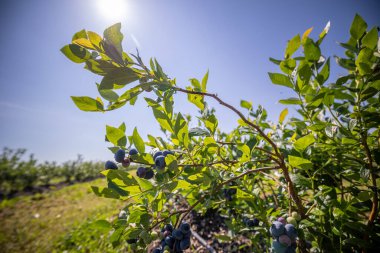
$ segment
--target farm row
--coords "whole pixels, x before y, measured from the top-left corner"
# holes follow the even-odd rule
[[[14,150],[5,147],[0,155],[0,198],[11,197],[20,192],[31,192],[48,187],[52,185],[61,184],[70,184],[76,182],[81,182],[93,179],[100,176],[99,172],[104,169],[104,163],[99,161],[95,162],[91,161],[84,161],[83,157],[80,155],[74,160],[67,161],[61,164],[54,162],[40,162],[31,154],[27,157],[27,151],[24,149],[18,149]]]

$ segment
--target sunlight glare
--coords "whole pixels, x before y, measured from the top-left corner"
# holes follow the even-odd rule
[[[97,0],[97,7],[99,11],[106,19],[114,21],[119,21],[125,18],[127,5],[126,4],[126,0]]]

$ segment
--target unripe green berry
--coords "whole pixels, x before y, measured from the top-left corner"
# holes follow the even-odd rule
[[[294,225],[296,227],[297,227],[297,223],[296,219],[292,217],[288,217],[287,219],[287,223]]]
[[[295,221],[300,221],[301,220],[301,216],[296,212],[292,212],[291,216],[295,219],[297,220]]]

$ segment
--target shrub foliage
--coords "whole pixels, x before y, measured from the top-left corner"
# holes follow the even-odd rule
[[[280,216],[291,218],[293,212],[300,216],[300,222],[294,221],[298,231],[297,248],[300,252],[343,252],[374,251],[379,243],[378,193],[380,156],[380,103],[379,99],[380,83],[380,60],[378,27],[368,28],[366,22],[356,14],[349,31],[349,41],[340,44],[345,50],[345,57],[334,56],[337,64],[345,70],[346,74],[334,80],[330,78],[331,57],[323,55],[320,47],[329,29],[330,22],[315,40],[310,35],[312,28],[290,39],[286,46],[283,59],[269,59],[278,66],[280,73],[268,73],[272,83],[287,87],[293,91],[294,97],[282,99],[279,103],[295,107],[298,115],[287,119],[288,109],[281,112],[277,123],[268,122],[266,110],[261,106],[242,100],[239,109],[227,103],[215,93],[211,93],[207,85],[208,71],[202,79],[191,78],[187,87],[178,86],[175,78],[169,78],[157,60],[152,58],[147,66],[138,53],[128,54],[122,50],[122,36],[120,23],[106,29],[102,37],[94,32],[83,30],[73,36],[71,44],[65,46],[60,50],[74,63],[83,63],[86,69],[101,77],[100,83],[95,85],[101,97],[71,97],[77,107],[83,111],[102,112],[114,110],[126,105],[134,105],[137,99],[147,93],[144,98],[163,132],[165,137],[157,137],[150,135],[143,139],[136,128],[127,134],[125,123],[118,126],[106,126],[106,139],[111,145],[110,149],[114,154],[120,149],[128,151],[134,148],[138,152],[125,156],[134,162],[154,170],[154,177],[149,180],[133,175],[122,168],[103,170],[109,185],[103,188],[92,188],[97,195],[126,201],[124,216],[113,223],[103,222],[102,226],[112,227],[114,231],[110,239],[115,246],[131,239],[138,243],[132,245],[134,252],[142,252],[150,242],[156,229],[170,222],[177,229],[191,211],[203,212],[211,208],[218,209],[229,217],[226,223],[232,237],[242,234],[246,226],[243,220],[244,216],[254,217],[261,221],[255,232],[246,235],[252,240],[252,251],[268,250],[272,241],[277,243],[268,230],[272,222]],[[236,128],[229,132],[220,131],[214,109],[207,104],[207,100],[216,100],[222,108],[233,111],[239,118]],[[197,108],[196,127],[190,128],[192,118],[174,110],[174,98],[177,93],[186,93],[188,100]],[[178,209],[171,209],[167,202],[175,198],[181,198],[187,203]],[[166,150],[174,151],[166,156],[153,157],[156,152]]]

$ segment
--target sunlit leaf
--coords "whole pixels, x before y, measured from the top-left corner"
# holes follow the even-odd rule
[[[136,127],[135,127],[133,131],[133,135],[132,137],[134,145],[139,152],[140,153],[145,153],[145,145],[143,140],[140,136]]]
[[[75,104],[80,110],[87,111],[94,111],[92,112],[100,111],[104,111],[103,105],[100,101],[87,96],[79,97],[71,96],[72,99]]]
[[[293,85],[289,77],[285,75],[277,73],[268,73],[271,80],[273,84],[281,85],[286,87],[293,88]]]

